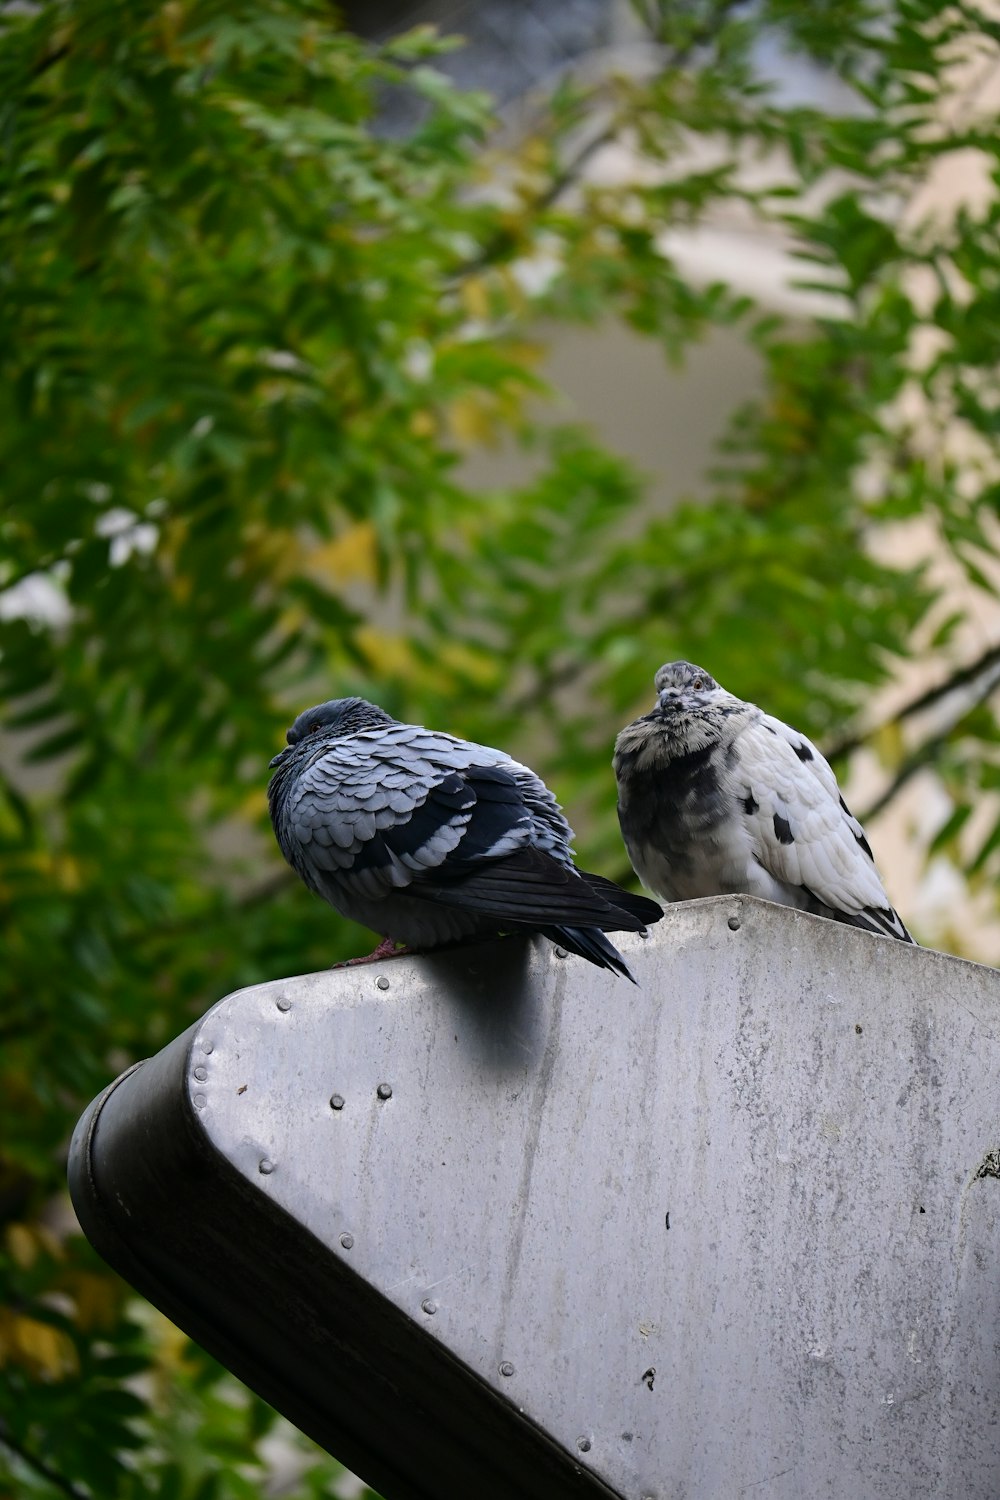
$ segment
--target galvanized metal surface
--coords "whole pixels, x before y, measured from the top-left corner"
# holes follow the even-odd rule
[[[234,1241],[245,1240],[265,1202],[303,1226],[314,1258],[357,1275],[419,1347],[456,1357],[478,1391],[495,1393],[499,1441],[515,1454],[526,1416],[572,1456],[573,1467],[630,1500],[958,1497],[993,1500],[1000,1494],[1000,1275],[1000,978],[992,971],[744,897],[674,906],[648,940],[622,939],[642,986],[637,990],[549,947],[512,942],[319,974],[241,991],[220,1002],[186,1037],[177,1081],[189,1138],[239,1180],[243,1213],[226,1208]],[[328,1323],[330,1401],[336,1404],[336,1358],[351,1357],[361,1382],[385,1351],[352,1349],[352,1302],[315,1304],[300,1268],[294,1289],[305,1322]],[[434,1472],[435,1391],[422,1392],[432,1429],[420,1451],[394,1455],[401,1493],[455,1494]],[[127,1183],[95,1182],[91,1147],[76,1143],[77,1199],[95,1243],[94,1204],[128,1196]],[[419,1354],[380,1394],[384,1422],[420,1392]],[[217,1277],[239,1317],[239,1277],[225,1264],[226,1236],[209,1226]],[[212,1268],[192,1303],[203,1324],[213,1295]],[[157,1110],[143,1127],[142,1152],[157,1152]],[[469,1460],[489,1477],[489,1446]],[[526,1472],[520,1494],[545,1493]],[[202,1195],[211,1221],[211,1168]],[[127,1209],[115,1232],[128,1239]]]

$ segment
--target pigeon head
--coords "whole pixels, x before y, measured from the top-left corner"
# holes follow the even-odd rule
[[[663,711],[681,708],[696,710],[718,701],[719,696],[728,696],[712,676],[699,666],[686,661],[678,661],[662,665],[655,675],[654,685],[657,695],[658,708]]]
[[[360,697],[349,697],[330,701],[305,710],[298,715],[286,734],[289,750],[313,739],[325,742],[394,723],[393,719],[379,707]],[[287,754],[287,750],[282,752],[271,761],[271,766],[281,763]]]
[[[337,738],[394,722],[390,716],[377,706],[357,696],[325,702],[300,713],[285,734],[288,745],[295,745],[316,734],[322,734],[324,738]]]

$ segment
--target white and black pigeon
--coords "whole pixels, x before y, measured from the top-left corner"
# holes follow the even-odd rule
[[[625,727],[617,737],[613,763],[618,783],[620,824],[630,860],[645,886],[670,902],[731,893],[747,893],[907,942],[914,941],[887,898],[863,829],[844,801],[829,763],[804,735],[723,689],[705,670],[684,660],[663,665],[655,675],[656,709]]]
[[[540,933],[571,952],[635,981],[626,963],[604,932],[641,930],[663,916],[659,904],[575,867],[570,844],[573,835],[552,793],[531,770],[497,750],[397,720],[365,699],[349,696],[301,712],[287,733],[288,747],[270,762],[274,772],[267,789],[271,818],[282,854],[309,887],[344,915],[380,933],[384,940],[370,957],[388,957],[398,942],[418,950],[506,933]]]

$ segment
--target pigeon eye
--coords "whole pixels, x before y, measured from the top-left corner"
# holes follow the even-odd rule
[[[691,685],[694,690],[701,690],[705,688],[705,683],[703,679],[699,677],[694,679]]]

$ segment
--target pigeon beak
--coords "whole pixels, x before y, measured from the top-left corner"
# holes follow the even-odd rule
[[[272,769],[281,764],[288,754],[291,747],[288,747],[277,754],[269,763],[269,769]]]

